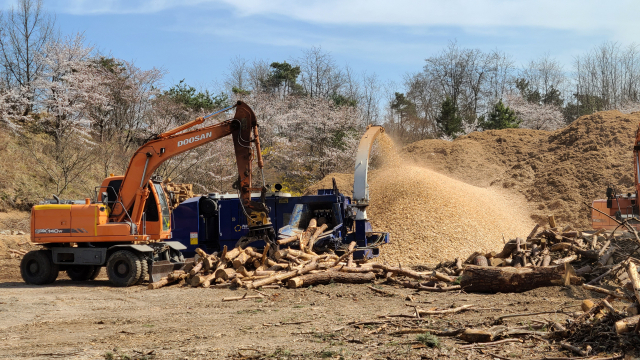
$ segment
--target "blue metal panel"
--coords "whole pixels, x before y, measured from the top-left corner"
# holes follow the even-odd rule
[[[195,197],[187,200],[180,204],[177,208],[173,210],[172,233],[172,240],[179,241],[188,248],[183,253],[188,254],[193,253],[198,246],[198,244],[191,245],[191,233],[195,232],[198,233],[198,239],[200,239],[200,222],[198,204],[199,206],[199,197]]]

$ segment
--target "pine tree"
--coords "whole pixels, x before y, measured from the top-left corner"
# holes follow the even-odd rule
[[[488,119],[481,118],[480,125],[484,130],[495,130],[509,128],[518,128],[522,120],[518,119],[514,111],[507,106],[504,105],[501,99],[494,105],[492,111],[488,115]]]
[[[438,127],[441,132],[446,135],[455,138],[459,134],[463,132],[462,123],[462,118],[458,115],[458,111],[454,103],[451,98],[447,96],[445,100],[442,102],[440,114],[437,116],[436,121]]]

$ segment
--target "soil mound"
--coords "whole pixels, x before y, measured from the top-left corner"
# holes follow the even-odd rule
[[[614,110],[581,117],[566,127],[553,132],[523,129],[512,129],[478,132],[463,136],[451,142],[439,140],[425,140],[410,144],[403,149],[404,154],[419,164],[473,185],[482,186],[496,186],[522,193],[533,207],[532,218],[542,223],[551,213],[563,224],[569,224],[577,228],[590,228],[590,210],[582,203],[605,197],[606,186],[612,182],[620,192],[632,191],[633,181],[632,149],[636,131],[640,122],[640,113],[625,114]]]

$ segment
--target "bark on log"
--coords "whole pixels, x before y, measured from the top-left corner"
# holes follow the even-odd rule
[[[470,343],[480,343],[489,342],[493,340],[494,334],[490,332],[485,330],[473,329],[467,329],[461,334],[460,334],[459,338]]]
[[[640,319],[640,315],[636,315],[631,317],[625,318],[616,322],[615,327],[616,333],[620,334],[633,331],[637,325]]]
[[[506,293],[517,292],[521,292],[541,287],[558,285],[563,283],[564,266],[540,268],[487,267],[471,266],[466,267],[461,279],[460,285],[464,291],[483,292],[493,293],[500,292]]]
[[[322,284],[327,284],[331,282],[342,283],[365,283],[373,281],[375,278],[375,273],[346,273],[338,271],[327,271],[322,273],[304,275],[290,280],[287,285],[291,288],[297,288],[303,286]]]
[[[581,276],[589,273],[593,270],[591,266],[587,265],[584,266],[576,270],[576,274],[577,276]]]

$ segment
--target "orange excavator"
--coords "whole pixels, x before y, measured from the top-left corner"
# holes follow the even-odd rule
[[[237,104],[200,118],[155,136],[136,151],[131,159],[124,176],[110,176],[97,188],[95,200],[61,200],[56,197],[44,204],[33,206],[31,217],[31,241],[45,248],[27,253],[21,261],[21,274],[25,282],[32,284],[47,284],[55,281],[60,271],[65,271],[72,280],[82,281],[95,279],[104,265],[109,279],[115,286],[129,286],[141,282],[149,277],[151,281],[157,281],[164,275],[185,265],[185,260],[180,251],[187,248],[179,242],[171,241],[171,213],[161,179],[152,176],[156,169],[164,162],[181,153],[230,135],[233,141],[239,175],[233,187],[239,192],[241,206],[249,224],[249,237],[253,240],[264,240],[273,244],[275,235],[264,200],[266,189],[262,175],[262,188],[252,188],[252,166],[254,146],[258,167],[262,171],[263,165],[256,116],[247,104],[238,100]],[[208,118],[235,108],[233,119],[190,131],[186,130],[202,123]],[[252,201],[251,191],[261,191],[262,202]]]
[[[637,230],[640,230],[640,210],[638,204],[638,195],[640,191],[640,124],[636,134],[633,150],[634,172],[634,181],[635,193],[628,193],[624,194],[618,193],[612,183],[607,187],[606,194],[606,199],[593,200],[592,207],[600,211],[592,210],[592,228],[597,229],[613,230],[618,227],[618,223],[602,213],[604,213],[620,221],[625,221]]]

